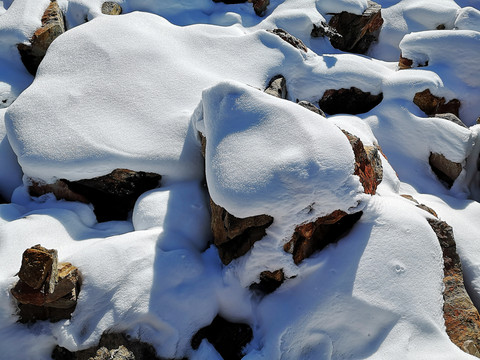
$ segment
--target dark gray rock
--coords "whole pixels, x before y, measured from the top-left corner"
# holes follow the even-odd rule
[[[339,89],[330,89],[325,91],[322,97],[319,101],[319,107],[326,113],[330,115],[339,114],[352,114],[352,115],[365,113],[369,111],[379,104],[383,99],[383,93],[373,95],[369,92],[365,92],[355,87],[351,87],[350,89],[343,88]]]
[[[276,29],[272,30],[267,30],[267,31],[272,33],[280,37],[280,38],[296,48],[304,52],[308,52],[307,48],[301,40],[295,37],[284,30],[282,29]]]
[[[298,104],[299,105],[315,113],[324,117],[326,117],[325,113],[319,108],[313,104],[307,101],[299,101]]]

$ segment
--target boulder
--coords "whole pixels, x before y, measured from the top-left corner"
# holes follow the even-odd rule
[[[408,69],[412,68],[413,64],[413,61],[410,59],[406,58],[401,55],[400,56],[398,66],[400,70],[407,69]]]
[[[460,174],[462,170],[462,165],[458,163],[453,162],[447,159],[443,154],[435,153],[430,153],[429,159],[429,163],[432,170],[439,179],[450,189],[454,182]]]
[[[309,257],[315,252],[321,250],[330,244],[336,242],[350,231],[353,226],[360,218],[363,212],[348,214],[341,210],[337,210],[330,214],[319,218],[312,222],[300,225],[296,227],[293,235],[290,241],[284,245],[284,250],[293,255],[294,262],[298,265],[305,259]]]
[[[30,40],[30,44],[18,44],[17,47],[20,53],[22,61],[29,72],[35,76],[39,65],[45,55],[48,48],[53,41],[59,36],[65,32],[64,16],[56,0],[52,0],[42,17],[42,26],[38,29],[35,32]]]
[[[369,92],[365,92],[355,87],[351,87],[350,89],[343,88],[339,89],[330,89],[325,91],[322,97],[319,101],[319,107],[329,115],[340,114],[360,114],[368,112],[380,103],[383,99],[383,93],[373,95]]]
[[[438,239],[443,252],[444,268],[444,291],[443,293],[444,303],[443,307],[446,331],[452,342],[464,351],[472,355],[479,356],[480,342],[480,316],[477,309],[473,304],[465,288],[463,280],[463,274],[461,262],[456,250],[456,245],[452,227],[445,222],[435,219],[427,219]]]
[[[207,339],[212,344],[223,359],[235,360],[243,357],[242,349],[250,342],[253,337],[253,332],[251,328],[248,324],[238,323],[233,323],[226,320],[219,315],[217,315],[211,324],[201,329],[192,337],[191,345],[194,350],[198,349],[203,339]]]
[[[334,29],[335,28],[330,27],[327,23],[322,21],[322,22],[318,24],[314,24],[311,33],[311,37],[317,38],[318,37],[328,37],[329,39],[336,38],[335,41],[339,41],[339,38],[343,37]]]
[[[218,249],[220,258],[225,265],[229,264],[232,260],[246,254],[251,248],[255,242],[263,238],[266,234],[266,230],[273,222],[273,217],[266,215],[260,215],[243,218],[237,218],[231,214],[222,207],[210,200],[211,212],[211,226],[214,242]]]
[[[329,27],[341,36],[334,36],[330,37],[331,45],[340,50],[364,54],[367,52],[371,44],[378,40],[378,36],[382,25],[384,21],[381,15],[381,6],[373,1],[368,1],[368,7],[362,15],[357,15],[346,12],[342,12],[333,16],[329,22]]]
[[[117,3],[109,1],[103,3],[101,8],[101,12],[106,15],[120,15],[122,12],[122,7]]]
[[[303,107],[324,117],[326,117],[325,113],[319,108],[310,102],[306,101],[299,101],[298,104],[299,105]]]
[[[285,279],[285,276],[282,268],[273,272],[269,271],[264,271],[260,273],[259,278],[259,283],[254,283],[249,287],[251,290],[258,291],[264,294],[269,294],[273,292],[282,285]]]
[[[272,30],[267,30],[267,31],[276,35],[280,37],[280,38],[296,48],[304,52],[308,52],[307,48],[301,40],[295,37],[284,30],[282,29],[276,29]]]
[[[108,348],[103,347],[98,350],[95,357],[91,358],[93,360],[135,360],[135,355],[124,346],[122,344],[119,348],[111,350],[106,349]]]
[[[249,2],[253,2],[253,6],[255,13],[259,16],[264,16],[267,10],[268,5],[270,4],[270,0],[249,0]]]
[[[47,249],[39,245],[36,245],[24,251],[22,258],[22,263],[18,275],[21,281],[36,291],[41,288],[47,283],[47,293],[52,292],[57,279],[57,251]]]
[[[437,114],[449,113],[453,114],[458,117],[459,115],[459,109],[461,105],[460,101],[457,99],[452,99],[448,103],[444,97],[438,97],[432,94],[429,89],[424,90],[424,91],[416,93],[414,97],[413,101],[426,115],[433,116]]]
[[[286,86],[286,79],[281,75],[275,75],[270,81],[266,89],[265,88],[265,93],[279,98],[286,99],[288,94]]]

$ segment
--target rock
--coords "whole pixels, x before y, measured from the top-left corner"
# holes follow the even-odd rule
[[[313,104],[307,101],[299,101],[298,104],[299,105],[303,107],[324,117],[326,117],[325,113],[319,108]]]
[[[308,52],[307,48],[301,40],[295,37],[284,30],[282,29],[275,29],[273,30],[266,30],[269,32],[274,34],[278,36],[283,40],[287,42],[296,48],[305,52]]]
[[[403,194],[399,195],[415,203],[417,207],[423,210],[428,212],[435,217],[438,218],[438,216],[436,212],[431,208],[425,205],[426,204],[421,204],[415,199],[410,195]]]
[[[267,10],[268,5],[270,4],[270,0],[249,0],[249,2],[251,1],[253,2],[253,6],[255,13],[259,16],[264,16]]]
[[[451,113],[445,113],[441,114],[435,114],[434,116],[437,118],[445,119],[458,125],[465,128],[468,128],[455,114]]]
[[[213,2],[220,3],[218,2],[222,2],[226,4],[233,4],[244,3],[248,1],[249,0],[213,0]]]
[[[368,112],[380,103],[383,99],[383,92],[373,96],[370,92],[364,92],[356,87],[352,87],[349,89],[344,88],[338,89],[330,89],[325,91],[322,97],[319,101],[319,107],[328,114],[332,115],[341,113],[346,114],[359,114]]]
[[[410,59],[406,58],[401,55],[400,54],[399,62],[398,66],[400,70],[404,69],[408,69],[412,68],[413,64],[413,61]]]
[[[438,97],[432,94],[429,89],[424,90],[424,91],[416,93],[414,97],[413,101],[426,115],[432,116],[438,114],[449,113],[453,114],[458,117],[459,113],[459,109],[461,105],[460,101],[456,99],[450,100],[447,104],[444,97]]]
[[[136,201],[140,195],[147,191],[158,187],[161,179],[161,175],[139,171],[139,172],[126,169],[117,169],[107,175],[90,179],[71,181],[64,179],[59,180],[54,184],[43,185],[33,182],[29,189],[31,196],[39,196],[52,191],[57,198],[73,201],[80,201],[86,203],[92,203],[94,207],[94,211],[99,222],[114,220],[126,220]]]
[[[109,1],[103,3],[101,8],[101,12],[106,15],[120,15],[122,12],[122,7],[117,3]]]
[[[287,95],[286,80],[282,75],[275,75],[270,81],[266,89],[265,88],[265,93],[266,93],[279,98],[286,99]]]
[[[222,207],[210,200],[211,212],[211,226],[215,245],[217,246],[222,263],[227,265],[234,259],[244,255],[250,250],[254,243],[262,238],[266,235],[266,230],[273,222],[273,217],[266,215],[260,215],[243,218],[238,218],[232,215]]]
[[[334,28],[330,27],[327,23],[322,21],[322,22],[318,24],[314,24],[311,32],[311,36],[315,38],[318,37],[328,37],[329,39],[336,38],[335,41],[339,41],[339,39],[337,39],[342,37]]]
[[[39,245],[36,245],[24,251],[22,258],[22,262],[20,270],[18,274],[19,278],[27,285],[33,289],[37,290],[43,287],[47,282],[47,292],[52,293],[56,282],[57,272],[57,250],[49,250]]]
[[[429,159],[429,163],[432,170],[435,174],[441,181],[445,183],[448,188],[451,188],[454,182],[460,174],[462,170],[462,165],[458,163],[453,162],[447,159],[443,154],[435,153],[430,153]]]
[[[329,27],[341,36],[334,36],[330,37],[331,45],[340,50],[364,54],[366,53],[373,42],[377,41],[383,21],[381,14],[381,6],[373,1],[368,1],[368,7],[362,15],[357,15],[346,12],[342,12],[333,16],[329,22]]]
[[[382,182],[383,178],[383,170],[382,161],[380,156],[381,152],[378,145],[374,146],[365,146],[364,144],[364,149],[366,153],[368,159],[370,163],[373,168],[374,174],[374,184],[372,188],[373,194],[376,192],[376,187]],[[370,191],[366,193],[371,193]],[[361,168],[361,165],[358,167]]]
[[[34,323],[37,321],[45,321],[47,320],[53,323],[66,319],[70,319],[73,312],[76,306],[69,308],[59,308],[43,306],[37,306],[29,304],[24,304],[18,303],[19,312],[18,314],[20,323]]]
[[[30,40],[30,45],[24,44],[18,44],[17,47],[20,53],[22,61],[29,72],[35,76],[38,67],[51,43],[59,36],[65,32],[65,27],[63,14],[56,0],[52,0],[42,17],[42,26],[38,29],[35,32]]]
[[[264,271],[260,274],[259,279],[259,283],[255,283],[249,286],[251,290],[259,291],[265,294],[269,294],[273,292],[282,285],[285,279],[285,276],[282,268],[273,272],[269,271]]]
[[[359,212],[352,214],[348,214],[341,210],[337,210],[330,214],[319,218],[313,222],[297,226],[290,241],[284,245],[284,250],[292,254],[295,264],[300,264],[304,259],[309,257],[315,252],[321,250],[330,244],[336,242],[350,231],[353,226],[360,218],[363,212]]]
[[[191,345],[194,350],[198,349],[203,339],[207,339],[215,348],[220,355],[225,359],[234,360],[242,358],[242,349],[250,342],[253,337],[253,332],[251,328],[248,324],[236,323],[232,323],[217,315],[211,324],[201,329],[192,337]]]
[[[427,219],[438,239],[443,252],[444,266],[444,291],[443,293],[444,303],[443,307],[446,331],[452,342],[465,351],[473,355],[478,356],[478,350],[480,347],[480,316],[477,310],[473,304],[465,288],[463,280],[463,273],[460,259],[456,251],[456,245],[452,227],[445,222],[434,219]]]
[[[110,350],[110,352],[107,348],[103,347],[98,350],[95,357],[89,358],[92,360],[135,360],[135,357],[133,353],[128,350],[125,346],[121,345],[118,349]]]
[[[47,306],[51,306],[55,307],[55,301],[66,296],[76,299],[76,294],[81,282],[80,274],[78,268],[67,262],[59,263],[58,270],[58,280],[53,293],[47,294],[46,301]]]

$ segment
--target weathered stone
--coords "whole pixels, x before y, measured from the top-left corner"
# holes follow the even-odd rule
[[[76,289],[78,289],[81,281],[80,274],[77,268],[70,263],[60,263],[58,267],[58,280],[54,290],[52,293],[47,294],[46,299],[46,304],[52,303],[70,294],[75,290],[74,295],[74,299],[76,302]]]
[[[413,101],[426,115],[432,116],[438,114],[449,113],[453,114],[458,117],[461,104],[459,100],[453,99],[448,102],[447,103],[444,97],[438,97],[432,94],[429,89],[424,90],[424,91],[416,93],[414,97]]]
[[[17,47],[20,53],[22,61],[29,72],[33,75],[35,75],[39,65],[45,55],[48,48],[53,41],[59,36],[65,32],[65,27],[63,14],[56,0],[52,0],[42,17],[42,26],[38,29],[35,32],[30,40],[30,45],[24,44],[18,44]]]
[[[51,356],[55,360],[98,360],[102,359],[129,360],[133,359],[138,360],[158,360],[160,359],[152,345],[135,339],[130,339],[125,333],[111,333],[105,332],[102,335],[98,345],[92,347],[87,349],[75,352],[71,352],[64,348],[57,345],[54,349]],[[108,356],[105,358],[100,356]]]
[[[273,30],[266,30],[269,32],[274,34],[278,36],[283,40],[287,42],[296,48],[305,52],[308,52],[307,48],[301,40],[295,37],[284,30],[282,29],[275,29]]]
[[[353,226],[360,218],[363,212],[359,212],[352,214],[348,214],[341,210],[337,210],[330,214],[319,218],[313,222],[297,226],[291,240],[284,245],[284,250],[292,254],[295,265],[301,263],[304,259],[309,257],[315,252],[321,250],[330,244],[336,242],[350,231]]]
[[[260,274],[259,279],[259,283],[255,283],[250,285],[250,289],[262,292],[262,293],[269,294],[273,292],[282,285],[285,279],[285,276],[282,268],[273,272],[269,271],[264,271]]]
[[[376,187],[382,182],[383,178],[383,170],[382,161],[380,156],[380,152],[377,146],[364,146],[365,151],[367,155],[367,157],[370,163],[373,168],[374,176],[374,184],[375,190],[373,191],[376,191]]]
[[[413,61],[410,59],[406,58],[401,55],[400,56],[398,66],[400,70],[404,69],[408,69],[412,68],[413,64]]]
[[[229,263],[234,259],[244,255],[250,250],[254,243],[262,238],[266,235],[266,229],[273,223],[273,217],[266,215],[260,215],[243,218],[238,218],[232,215],[222,207],[210,200],[211,212],[211,225],[214,241],[214,243],[217,247],[222,261],[225,265]]]
[[[299,105],[303,107],[324,117],[326,117],[325,113],[319,108],[313,104],[307,101],[299,101],[298,104]]]
[[[441,114],[435,114],[434,116],[437,118],[445,119],[458,125],[465,128],[469,128],[459,119],[459,117],[454,114],[450,113],[445,113]]]
[[[318,24],[314,24],[311,32],[311,36],[315,38],[318,37],[327,37],[331,39],[334,38],[340,38],[342,37],[334,28],[330,27],[327,23],[322,21],[322,22]]]
[[[463,274],[461,262],[456,250],[456,245],[452,227],[445,222],[434,219],[427,219],[438,239],[443,252],[444,266],[444,291],[443,293],[444,303],[443,307],[446,331],[452,342],[465,351],[473,355],[478,356],[478,350],[480,347],[480,316],[477,310],[473,304],[465,288],[463,280]]]
[[[17,301],[23,304],[28,304],[38,306],[43,306],[46,301],[46,295],[43,291],[39,291],[39,289],[35,289],[26,284],[24,281],[20,280],[11,290],[11,294],[14,296]]]
[[[36,245],[24,251],[22,258],[22,262],[20,270],[18,274],[19,278],[29,286],[34,289],[40,289],[46,284],[45,292],[52,293],[57,279],[57,251],[44,248],[39,245]]]
[[[270,4],[270,0],[249,0],[249,2],[253,2],[253,6],[255,13],[259,16],[264,16],[267,10],[268,5]]]
[[[341,113],[346,114],[359,114],[368,112],[380,103],[383,99],[383,93],[373,95],[369,92],[365,92],[355,87],[351,87],[350,89],[343,88],[339,89],[330,89],[325,91],[322,97],[319,101],[320,108],[328,114],[332,115]]]
[[[220,355],[225,359],[234,360],[241,359],[243,355],[242,350],[251,340],[253,337],[253,332],[251,328],[248,324],[236,323],[232,323],[217,315],[211,324],[201,329],[192,337],[191,345],[194,350],[198,349],[203,339],[207,339],[215,348]]]
[[[373,42],[378,40],[378,36],[383,23],[383,19],[381,15],[381,6],[373,1],[368,1],[368,7],[362,15],[357,15],[346,12],[342,12],[333,16],[329,22],[329,26],[342,36],[335,36],[330,38],[332,46],[343,51],[365,54]]]
[[[106,15],[120,15],[122,12],[122,7],[117,3],[109,1],[103,3],[101,8],[101,12]]]
[[[287,95],[286,80],[282,75],[275,75],[270,81],[266,89],[265,88],[265,93],[279,98],[286,99]]]
[[[75,309],[75,306],[68,308],[59,308],[43,306],[37,306],[29,304],[18,303],[19,312],[18,314],[20,323],[33,323],[37,321],[43,321],[58,322],[58,321],[71,318],[71,315]]]
[[[447,159],[443,154],[435,153],[430,153],[429,159],[429,163],[433,172],[435,173],[438,178],[446,184],[449,189],[452,186],[454,182],[460,174],[462,170],[462,165],[458,163],[453,162]]]
[[[425,205],[426,204],[421,204],[415,199],[410,195],[405,194],[401,194],[400,196],[413,202],[416,204],[415,206],[425,211],[426,211],[435,217],[438,218],[438,216],[436,212],[431,208]]]

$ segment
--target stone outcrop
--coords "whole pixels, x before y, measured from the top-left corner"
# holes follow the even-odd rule
[[[117,3],[109,1],[103,3],[101,8],[101,12],[106,15],[118,15],[122,14],[122,7]]]
[[[270,81],[267,87],[264,92],[268,94],[279,98],[286,99],[288,94],[286,86],[286,79],[282,76],[284,75],[275,75]]]
[[[446,222],[434,219],[428,219],[429,223],[436,235],[440,243],[442,249],[444,262],[444,294],[443,292],[444,303],[443,307],[446,331],[452,342],[462,349],[470,354],[480,357],[479,351],[480,347],[480,316],[477,310],[473,304],[464,286],[462,266],[460,259],[456,251],[456,244],[454,238],[453,229]]]
[[[438,97],[432,94],[429,89],[424,90],[424,91],[416,93],[414,97],[413,101],[426,115],[432,116],[438,114],[451,113],[458,117],[459,115],[459,109],[461,105],[460,101],[457,99],[452,99],[448,103],[444,97]]]
[[[329,22],[329,26],[334,32],[335,36],[330,37],[331,45],[340,50],[363,54],[367,52],[371,44],[378,40],[378,36],[382,25],[384,21],[381,15],[381,6],[373,1],[368,1],[368,7],[362,15],[357,15],[346,12],[342,12],[333,16]]]
[[[348,214],[341,210],[337,210],[330,214],[319,218],[313,222],[300,225],[296,227],[293,235],[290,241],[283,246],[285,251],[292,254],[295,264],[300,264],[304,259],[309,257],[315,252],[321,250],[330,244],[336,242],[350,231],[353,226],[360,218],[363,212]]]
[[[22,61],[27,69],[32,75],[36,74],[39,65],[45,55],[50,44],[59,36],[65,32],[65,26],[63,14],[56,0],[52,0],[42,17],[42,26],[38,29],[35,32],[30,40],[30,44],[18,44],[17,47],[20,53]]]
[[[383,99],[383,93],[373,95],[369,92],[365,92],[355,87],[350,87],[352,88],[330,89],[325,91],[322,97],[319,101],[319,107],[326,113],[330,115],[339,114],[361,114],[369,111],[379,104]]]
[[[154,173],[138,172],[126,169],[117,169],[107,175],[94,178],[75,181],[69,181],[65,179],[58,180],[55,184],[41,184],[33,182],[29,189],[31,196],[40,196],[46,193],[52,192],[59,199],[63,199],[71,201],[80,201],[86,203],[92,203],[94,207],[94,211],[99,222],[114,220],[126,220],[136,201],[140,195],[147,191],[158,187],[162,176]]]
[[[264,271],[260,273],[259,278],[259,283],[254,283],[249,287],[251,290],[258,291],[264,294],[269,294],[273,292],[282,285],[285,279],[285,274],[284,276],[283,268],[275,271]]]
[[[315,24],[314,23],[313,28],[311,32],[311,36],[315,38],[320,37],[328,37],[329,39],[336,38],[340,38],[342,37],[334,28],[330,27],[327,23],[322,21],[321,23]],[[340,39],[335,39],[336,42]]]
[[[267,30],[267,31],[276,35],[280,37],[280,38],[296,48],[304,52],[308,52],[307,48],[301,40],[295,37],[284,30],[282,29],[276,29],[272,30]]]
[[[319,108],[313,104],[307,101],[299,101],[298,104],[299,105],[315,113],[324,117],[326,117],[325,113]]]
[[[431,208],[427,206],[424,204],[419,203],[417,200],[410,195],[405,194],[401,194],[400,196],[413,202],[416,204],[416,207],[428,212],[435,217],[438,218],[438,216],[436,212]]]
[[[217,315],[211,324],[201,329],[192,337],[191,343],[192,349],[198,349],[203,339],[207,339],[215,348],[220,355],[225,359],[233,360],[240,359],[243,357],[242,349],[250,342],[253,337],[253,332],[251,328],[248,324],[236,323],[232,323]]]
[[[129,360],[133,359],[138,360],[160,360],[155,350],[152,345],[135,339],[130,339],[130,337],[123,333],[115,333],[105,332],[102,335],[98,345],[92,347],[87,349],[75,352],[71,352],[64,348],[57,345],[54,349],[51,356],[55,360]]]
[[[432,170],[439,179],[449,188],[453,185],[454,182],[460,174],[462,170],[462,165],[458,163],[448,160],[443,154],[435,153],[430,153],[429,159],[429,163]]]
[[[266,215],[260,215],[243,218],[237,218],[231,214],[222,207],[210,200],[211,212],[211,226],[213,235],[214,243],[218,249],[220,258],[225,265],[229,264],[232,260],[246,254],[251,248],[255,242],[263,238],[266,234],[266,230],[273,222],[273,217]]]
[[[18,275],[20,279],[15,286],[11,289],[11,293],[18,302],[20,322],[33,322],[37,320],[46,320],[57,321],[61,319],[68,319],[76,306],[78,294],[80,290],[81,280],[81,276],[77,268],[69,263],[58,263],[57,254],[57,250],[50,250],[38,245],[26,250],[23,254],[21,267]]]

